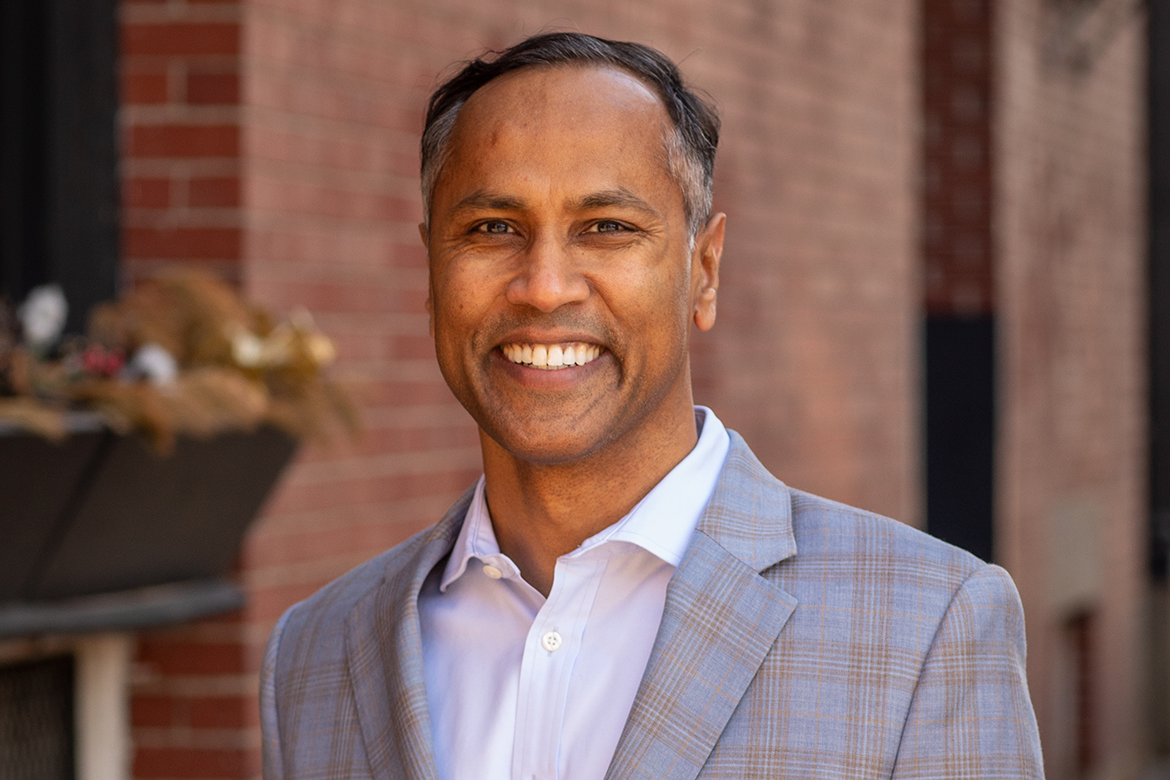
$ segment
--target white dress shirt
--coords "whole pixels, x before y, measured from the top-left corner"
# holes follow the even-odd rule
[[[623,518],[557,560],[548,600],[524,580],[516,565],[499,550],[484,497],[484,479],[480,480],[448,562],[428,578],[419,599],[424,669],[438,771],[441,780],[602,780],[611,761],[646,666],[663,612],[667,585],[710,498],[731,443],[724,427],[708,408],[695,407],[700,434],[696,447]]]

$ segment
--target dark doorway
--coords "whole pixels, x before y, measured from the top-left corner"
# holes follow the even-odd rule
[[[993,558],[993,514],[995,343],[993,318],[986,316],[974,318],[928,317],[926,327],[926,429],[928,530],[933,534],[986,560]]]

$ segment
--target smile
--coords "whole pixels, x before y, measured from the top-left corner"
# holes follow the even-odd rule
[[[601,346],[580,343],[565,344],[503,344],[500,348],[504,355],[514,363],[544,370],[555,370],[584,365],[596,359],[601,353]]]

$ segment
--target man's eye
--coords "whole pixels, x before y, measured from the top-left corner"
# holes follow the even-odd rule
[[[477,225],[476,232],[492,234],[505,234],[511,231],[509,224],[502,221],[489,221]]]
[[[626,226],[619,222],[611,220],[603,220],[593,224],[592,228],[593,232],[602,233],[615,233],[627,230]]]

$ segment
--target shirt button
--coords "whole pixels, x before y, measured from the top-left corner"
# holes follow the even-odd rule
[[[494,580],[499,580],[502,576],[502,572],[499,568],[489,565],[485,565],[483,568],[483,573],[488,577]]]
[[[549,652],[554,652],[560,648],[562,644],[562,639],[558,632],[554,631],[551,631],[544,634],[541,639],[542,646]]]

